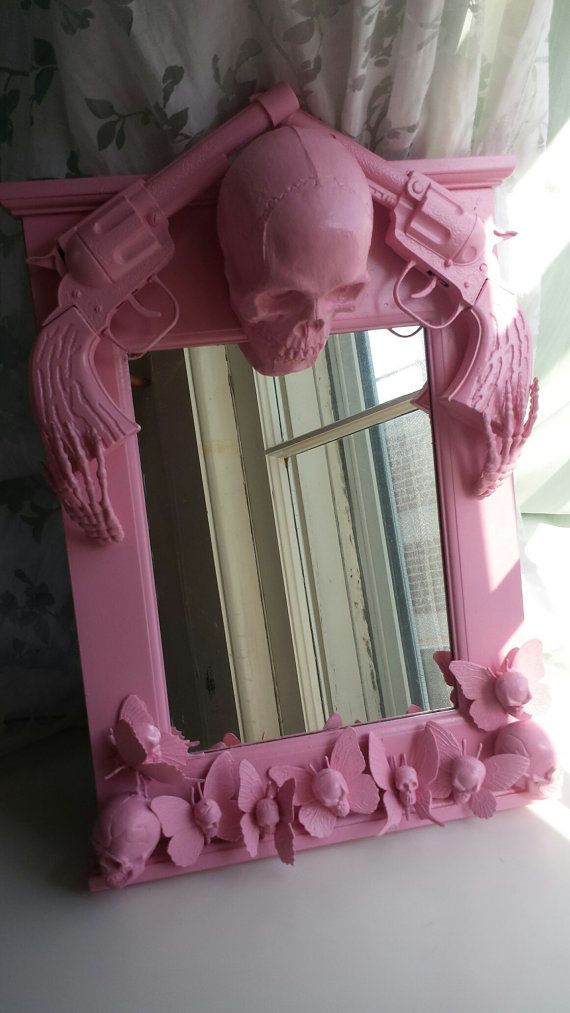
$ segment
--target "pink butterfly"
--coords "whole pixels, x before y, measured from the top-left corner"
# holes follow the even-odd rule
[[[357,735],[353,728],[349,727],[339,734],[332,751],[330,759],[325,756],[325,765],[321,770],[287,765],[271,767],[269,775],[279,787],[292,777],[295,781],[294,805],[300,805],[299,822],[312,837],[323,838],[330,836],[336,825],[337,819],[346,817],[350,811],[369,814],[376,810],[380,796],[371,775],[363,773],[366,764],[358,743]]]
[[[421,820],[430,820],[439,825],[444,825],[431,814],[432,795],[430,787],[437,774],[439,757],[435,740],[424,731],[416,735],[409,763],[405,754],[401,754],[399,765],[393,757],[388,757],[381,737],[372,731],[369,735],[369,766],[374,780],[383,793],[382,801],[386,812],[386,822],[381,830],[380,835],[399,825],[403,818],[408,819],[413,812]]]
[[[233,747],[241,744],[241,740],[232,732],[225,732],[221,741],[217,742],[206,750],[206,752],[210,752]]]
[[[143,701],[135,695],[130,695],[122,701],[118,719],[110,733],[111,741],[123,763],[107,777],[113,776],[126,768],[131,768],[147,777],[163,782],[177,783],[187,764],[189,748],[198,744],[198,742],[188,742],[174,727],[168,732],[161,732],[154,722]]]
[[[275,848],[283,863],[294,865],[293,800],[295,789],[295,780],[291,778],[278,788],[266,779],[262,779],[249,761],[244,760],[240,763],[238,805],[243,814],[240,823],[245,845],[252,858],[256,857],[260,838],[273,835]]]
[[[153,799],[149,805],[159,819],[164,836],[170,838],[167,848],[168,854],[176,866],[185,867],[193,865],[198,859],[205,844],[209,844],[214,837],[227,841],[238,841],[241,836],[239,809],[234,799],[237,789],[236,772],[231,754],[225,751],[213,761],[197,799],[193,788],[190,802],[176,796],[159,796]]]
[[[457,688],[457,683],[449,668],[452,657],[450,650],[441,650],[433,653],[433,658],[443,674],[444,680],[451,689],[450,697],[450,701],[453,706],[466,716],[468,713],[468,702]]]
[[[333,712],[325,722],[324,727],[323,725],[324,730],[339,730],[342,726],[342,719],[341,715],[337,712]]]
[[[432,795],[437,798],[448,798],[451,794],[455,803],[467,805],[476,816],[486,819],[492,816],[496,810],[496,799],[494,793],[509,790],[526,772],[529,765],[528,757],[512,753],[496,755],[481,762],[480,758],[481,744],[475,756],[466,755],[466,743],[464,739],[461,746],[452,734],[436,723],[428,722],[426,729],[434,738],[438,750],[439,762],[437,775],[432,785]]]
[[[506,724],[509,715],[518,719],[528,719],[531,715],[523,709],[532,701],[532,707],[535,712],[543,710],[548,706],[549,696],[547,688],[539,684],[544,672],[541,643],[537,639],[529,641],[520,648],[511,650],[499,668],[494,669],[463,661],[450,661],[449,668],[465,697],[470,703],[469,712],[474,723],[484,731],[493,731]]]

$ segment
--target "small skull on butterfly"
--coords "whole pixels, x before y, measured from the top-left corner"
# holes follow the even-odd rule
[[[408,765],[406,755],[402,753],[398,766],[394,757],[390,757],[389,761],[393,772],[394,787],[398,793],[400,801],[404,809],[406,818],[409,818],[411,812],[416,803],[417,792],[419,787],[419,780],[418,775],[414,767]]]
[[[317,772],[314,767],[310,767],[314,774],[312,783],[315,797],[319,802],[338,817],[343,818],[347,816],[350,810],[349,795],[349,787],[341,771],[331,768],[328,756],[325,756],[325,767]]]
[[[241,838],[240,814],[235,796],[237,792],[237,778],[231,752],[223,749],[210,767],[204,780],[190,789],[189,800],[173,795],[154,796],[150,804],[151,811],[158,817],[163,834],[168,839],[167,852],[176,866],[185,867],[193,865],[199,858],[205,845],[209,845],[214,837],[230,842],[235,842]]]
[[[484,731],[495,731],[508,723],[510,717],[527,720],[534,714],[545,710],[549,702],[549,690],[542,683],[545,673],[540,640],[530,640],[520,648],[512,648],[500,665],[494,667],[480,665],[470,661],[452,660],[448,652],[436,652],[433,656],[443,672],[447,683],[454,686],[452,701],[457,703],[461,713],[468,714],[474,723]]]
[[[426,731],[434,740],[439,756],[437,775],[432,786],[434,798],[446,799],[451,796],[455,804],[468,806],[476,817],[487,819],[494,815],[497,807],[496,794],[509,790],[528,770],[529,757],[512,752],[494,755],[481,760],[482,742],[478,746],[475,755],[469,755],[465,738],[460,744],[451,731],[437,723],[428,721]]]
[[[413,815],[422,820],[428,820],[435,824],[442,825],[432,812],[431,784],[437,772],[439,758],[434,739],[423,729],[415,734],[410,755],[400,754],[399,760],[394,755],[388,756],[384,743],[379,735],[373,731],[369,735],[369,765],[374,781],[382,791],[382,804],[385,811],[386,819],[380,831],[383,834],[399,825],[404,817],[407,821]]]
[[[203,795],[203,787],[197,787],[198,799],[194,802],[194,791],[192,788],[192,800],[194,803],[193,815],[196,823],[203,834],[207,845],[217,834],[222,816],[222,812],[220,806],[216,800],[212,798],[205,798]]]
[[[495,686],[495,695],[506,713],[516,718],[520,718],[526,705],[530,703],[532,696],[528,679],[523,673],[514,670],[497,675]]]
[[[330,757],[325,754],[323,767],[318,769],[312,764],[305,766],[281,765],[270,768],[269,776],[280,788],[288,779],[294,779],[295,785],[294,804],[299,806],[299,822],[312,837],[322,838],[330,836],[336,827],[337,820],[347,817],[350,812],[370,814],[377,809],[379,798],[378,790],[371,775],[364,772],[366,765],[355,728],[349,727],[342,730],[336,739]]]
[[[486,776],[486,768],[479,758],[481,750],[480,744],[476,756],[460,755],[452,762],[450,774],[453,799],[456,804],[468,804],[472,796],[480,791]],[[466,749],[464,740],[461,748]]]
[[[197,741],[189,742],[176,729],[164,730],[159,729],[143,701],[135,695],[131,694],[122,701],[117,719],[109,734],[109,738],[114,750],[115,756],[120,762],[107,775],[108,780],[127,768],[146,778],[173,784],[180,783],[188,761],[188,749],[199,744]]]

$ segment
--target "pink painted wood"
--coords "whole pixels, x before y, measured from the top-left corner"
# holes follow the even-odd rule
[[[110,766],[109,731],[126,696],[133,693],[144,700],[159,729],[168,731],[170,723],[138,450],[135,439],[128,439],[108,457],[108,472],[117,511],[125,531],[125,540],[102,547],[92,544],[70,520],[64,520],[76,612],[98,798],[101,806],[121,791],[133,791],[133,775],[128,772],[106,781]],[[514,495],[510,477],[491,497],[482,500],[472,496],[473,454],[484,457],[484,437],[462,425],[445,411],[440,400],[461,360],[466,336],[459,321],[443,331],[428,334],[428,356],[449,610],[455,657],[497,666],[519,642],[523,616]],[[175,215],[171,227],[177,254],[159,275],[181,305],[178,322],[161,347],[180,347],[244,340],[229,302],[215,226],[216,194],[213,190]],[[134,181],[132,177],[5,184],[0,187],[0,200],[14,215],[22,217],[28,257],[44,256],[58,237],[89,211]],[[338,319],[338,330],[364,329],[406,323],[406,317],[394,302],[393,289],[402,267],[401,259],[386,246],[387,212],[377,205],[369,265],[371,277],[355,309]],[[476,207],[483,220],[493,217],[493,188],[512,171],[512,159],[480,158],[405,164],[447,185],[470,208]],[[313,763],[318,766],[335,741],[338,731],[327,731],[231,748],[236,761],[247,759],[263,777],[272,765]],[[109,342],[100,341],[94,364],[105,387],[125,414],[133,413],[126,355]],[[378,816],[350,815],[323,842],[306,835],[295,837],[297,850],[374,835],[379,829]],[[390,754],[408,753],[412,736],[425,724],[425,715],[416,714],[376,725]],[[38,325],[56,305],[56,274],[32,266],[30,272]],[[245,846],[215,842],[207,846],[190,872],[250,860]],[[488,738],[458,713],[442,712],[431,718],[474,749]],[[178,874],[182,871],[167,861],[152,861],[137,882]],[[465,816],[466,810],[447,801],[436,805],[436,816],[444,822]],[[500,810],[528,802],[528,793],[509,791],[497,799]],[[189,757],[187,774],[203,778],[212,756]],[[258,857],[275,853],[271,843],[260,840]],[[356,731],[363,749],[370,726],[361,726]],[[400,828],[419,826],[420,822],[413,814]],[[150,782],[150,796],[163,793],[165,788]],[[95,877],[92,887],[100,890],[103,881]]]

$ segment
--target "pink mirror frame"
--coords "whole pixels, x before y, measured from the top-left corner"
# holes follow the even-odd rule
[[[528,776],[536,749],[511,723],[508,747],[497,747],[496,730],[477,728],[468,702],[475,699],[441,659],[460,709],[428,715],[418,713],[342,731],[332,720],[323,731],[188,755],[171,729],[137,440],[128,437],[107,457],[107,478],[125,537],[102,547],[92,542],[66,514],[64,520],[80,647],[98,800],[103,819],[95,836],[99,855],[115,851],[121,872],[93,876],[92,889],[139,882],[280,854],[284,862],[303,849],[409,828],[512,808],[537,797]],[[460,368],[467,336],[460,316],[447,327],[427,332],[430,390],[429,407],[433,425],[450,625],[455,657],[494,677],[506,671],[515,649],[521,646],[523,616],[516,508],[510,474],[486,499],[474,496],[473,485],[485,461],[485,437],[450,414],[442,397]],[[160,343],[161,349],[244,341],[230,304],[216,228],[216,189],[210,189],[174,215],[171,228],[175,254],[158,276],[179,303],[179,319]],[[5,184],[0,187],[0,202],[23,222],[36,319],[43,322],[56,306],[58,277],[34,263],[87,214],[135,182],[134,176]],[[368,282],[353,310],[338,317],[338,330],[361,330],[410,323],[394,297],[403,262],[386,244],[389,212],[375,204]],[[499,157],[407,162],[404,166],[446,186],[466,209],[475,210],[484,222],[493,221],[493,190],[514,169],[512,159]],[[127,418],[134,417],[126,353],[110,341],[99,341],[92,366],[104,388]],[[479,772],[494,800],[475,804],[476,791],[463,798],[458,779],[467,759],[470,777],[478,778],[479,752],[487,767]],[[126,858],[124,841],[136,825],[144,839]],[[527,757],[501,773],[496,755]],[[400,776],[407,759],[418,775],[411,786]],[[263,823],[261,800],[274,815]],[[420,804],[423,776],[430,791]],[[349,801],[330,800],[328,790]]]

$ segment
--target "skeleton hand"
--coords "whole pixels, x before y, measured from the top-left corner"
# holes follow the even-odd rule
[[[486,444],[486,456],[482,471],[476,486],[476,494],[481,497],[486,497],[495,491],[502,482],[513,470],[522,449],[531,431],[537,416],[538,408],[538,381],[535,377],[530,387],[528,419],[514,410],[512,386],[509,382],[505,388],[504,414],[500,421],[490,419],[487,415],[483,416]]]

